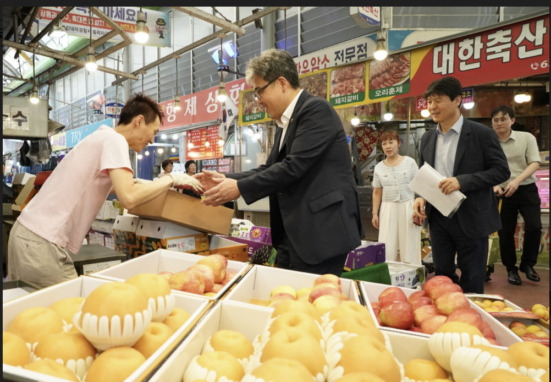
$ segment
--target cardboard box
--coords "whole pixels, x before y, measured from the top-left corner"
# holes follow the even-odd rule
[[[207,234],[187,227],[182,225],[164,221],[141,219],[140,218],[136,232],[136,237],[143,252],[148,253],[160,249],[166,249],[181,252],[195,252],[208,250],[209,246]]]
[[[12,184],[14,185],[12,186],[20,185],[24,185],[30,180],[34,179],[35,177],[36,176],[26,172],[21,172],[23,173],[18,173],[14,175]]]
[[[15,299],[3,304],[3,329],[6,330],[10,323],[19,313],[28,308],[40,306],[48,307],[53,303],[65,298],[82,296],[86,297],[97,287],[110,281],[86,276],[82,276],[76,279],[54,285]],[[175,306],[183,309],[190,313],[190,318],[133,373],[126,380],[131,381],[140,380],[148,373],[162,363],[167,356],[189,332],[193,326],[204,314],[211,302],[199,297],[174,294],[175,300]],[[61,382],[65,380],[48,376],[43,374],[29,371],[20,367],[3,364],[3,380],[28,380],[52,382],[57,381]]]
[[[230,231],[227,236],[233,237],[237,237],[247,239],[249,238],[250,230],[254,225],[251,221],[245,219],[241,219],[233,218],[231,222]]]
[[[186,269],[197,263],[203,257],[195,254],[183,253],[160,249],[101,271],[90,274],[90,276],[116,281],[122,281],[140,273],[157,273],[165,271],[175,273]],[[228,260],[226,271],[235,273],[234,277],[213,297],[204,296],[198,296],[210,300],[217,299],[221,297],[231,286],[235,282],[244,274],[249,270],[249,264],[236,261]],[[178,291],[174,293],[180,293],[192,296],[198,295],[186,292]]]
[[[260,265],[254,265],[251,269],[235,286],[223,299],[245,303],[251,303],[251,299],[268,301],[270,297],[270,293],[276,286],[287,285],[292,287],[296,290],[306,287],[312,287],[314,281],[320,275],[310,273],[294,271]],[[360,302],[360,297],[354,281],[346,279],[341,279],[341,283],[342,293],[347,296],[349,300]],[[368,307],[372,314],[371,306]]]
[[[482,317],[489,325],[495,333],[497,342],[502,346],[508,346],[513,343],[521,341],[521,338],[516,335],[503,325],[495,318],[478,307],[474,302],[470,301],[470,305],[480,313]],[[370,303],[378,301],[379,294],[390,286],[386,285],[363,281],[358,281],[360,291],[366,304],[370,305]],[[381,330],[396,332],[413,336],[430,337],[430,335],[419,332],[392,328],[383,326],[379,326]],[[400,287],[404,292],[408,296],[417,290],[414,289]]]
[[[141,246],[136,236],[136,232],[138,227],[139,217],[134,215],[119,215],[115,220],[113,226],[114,249],[119,252],[127,255],[127,258],[133,258],[146,252],[141,251]]]
[[[217,330],[233,330],[241,332],[253,343],[256,335],[262,332],[267,324],[273,309],[263,309],[255,306],[236,303],[229,301],[221,301],[210,310],[197,325],[196,327],[188,336],[163,363],[159,369],[154,372],[148,380],[152,382],[181,382],[185,371],[188,365],[195,356],[201,354],[205,341],[214,334]]]
[[[184,225],[202,232],[215,233],[225,235],[229,235],[231,220],[234,213],[233,209],[221,206],[215,207],[204,205],[200,199],[171,190],[167,190],[166,192],[146,203],[144,203],[128,211],[131,214],[137,215],[145,218],[163,220]]]
[[[385,253],[385,244],[382,243],[366,241],[362,240],[362,244],[350,252],[347,257],[344,268],[347,271],[360,268],[367,266],[384,262],[386,258]]]
[[[264,330],[270,318],[271,310],[261,309],[261,307],[246,305],[224,300],[219,303],[208,312],[189,335],[148,379],[151,382],[180,382],[188,365],[195,356],[201,354],[203,346],[206,340],[219,330],[232,330],[240,332],[253,342],[256,336]],[[385,334],[392,348],[392,352],[399,362],[403,364],[412,359],[419,358],[434,360],[429,351],[426,338],[408,336],[397,333],[386,332]],[[242,317],[248,317],[244,321]]]
[[[34,186],[34,181],[36,177],[32,175],[26,178],[25,184],[14,185],[13,188],[14,193],[17,195],[14,200],[14,204],[20,206],[24,206],[36,193]]]
[[[248,248],[246,244],[240,243],[234,240],[236,238],[231,238],[225,237],[218,235],[210,235],[210,241],[208,250],[204,251],[197,252],[197,254],[203,256],[213,254],[220,254],[224,256],[229,260],[245,262],[248,262]]]
[[[424,284],[425,278],[425,269],[423,265],[418,265],[398,262],[388,261],[387,262],[392,285],[401,287],[412,288],[420,288]]]
[[[113,220],[119,215],[120,211],[119,209],[114,207],[113,201],[109,200],[106,200],[98,212],[96,216],[97,221],[98,220]]]
[[[244,244],[246,244],[247,248],[247,254],[248,258],[247,261],[250,261],[256,264],[268,265],[268,261],[275,250],[270,242],[266,242],[254,241],[253,240],[236,237],[229,237],[230,240]]]

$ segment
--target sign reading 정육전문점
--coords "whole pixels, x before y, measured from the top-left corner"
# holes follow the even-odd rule
[[[211,126],[207,127],[194,129],[186,132],[187,151],[186,160],[192,159],[195,160],[202,160],[206,159],[219,158],[223,157],[223,146],[219,144],[218,126]]]

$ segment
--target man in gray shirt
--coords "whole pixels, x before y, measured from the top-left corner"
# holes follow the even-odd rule
[[[503,199],[500,212],[502,227],[499,231],[499,239],[502,263],[508,270],[508,283],[515,285],[522,285],[518,272],[514,237],[516,229],[519,212],[525,221],[525,231],[523,249],[520,264],[520,271],[526,274],[527,279],[538,283],[541,279],[533,267],[537,263],[541,234],[541,202],[535,180],[534,172],[539,168],[540,158],[539,151],[535,137],[531,133],[511,130],[515,120],[515,115],[513,109],[507,106],[500,106],[491,111],[492,127],[497,134],[502,148],[506,155],[511,174],[508,180],[494,187],[496,194]]]

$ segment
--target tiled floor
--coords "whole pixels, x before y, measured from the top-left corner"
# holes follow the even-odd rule
[[[494,265],[494,271],[490,276],[491,280],[485,283],[485,293],[500,294],[506,299],[526,309],[537,303],[543,304],[546,306],[550,306],[549,273],[549,267],[535,267],[535,268],[541,279],[540,283],[527,280],[524,273],[519,272],[522,282],[520,286],[509,284],[507,280],[507,272],[505,267],[499,262]]]

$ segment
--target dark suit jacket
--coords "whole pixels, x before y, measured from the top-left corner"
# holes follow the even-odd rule
[[[310,264],[318,264],[330,258],[347,253],[361,244],[362,231],[357,191],[352,172],[350,155],[344,131],[339,117],[331,105],[324,99],[310,95],[303,90],[298,100],[288,126],[281,151],[274,145],[265,165],[246,172],[226,175],[231,178],[238,179],[238,187],[244,200],[249,204],[269,195],[272,238],[273,244],[277,248],[285,233],[303,261]],[[278,130],[275,142],[278,142],[281,129]]]
[[[493,192],[493,186],[497,185],[509,178],[510,172],[506,157],[499,142],[497,135],[491,128],[464,118],[458,143],[454,165],[453,176],[457,178],[460,184],[460,191],[466,195],[466,199],[461,205],[456,213],[462,230],[469,238],[482,238],[500,229],[501,225],[496,198]],[[435,127],[424,134],[421,139],[420,166],[426,162],[434,167],[437,132]],[[427,203],[426,210],[427,217],[430,225],[430,217],[433,207]]]

